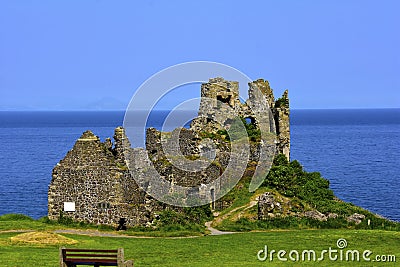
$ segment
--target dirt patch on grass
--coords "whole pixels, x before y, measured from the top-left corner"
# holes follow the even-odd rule
[[[29,233],[24,233],[11,237],[11,242],[16,243],[34,244],[37,245],[69,245],[78,243],[79,242],[73,239],[69,238],[68,238],[58,234],[47,232],[27,232]]]

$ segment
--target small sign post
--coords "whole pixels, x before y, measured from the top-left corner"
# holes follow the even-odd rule
[[[64,211],[69,212],[75,212],[75,202],[64,202]]]

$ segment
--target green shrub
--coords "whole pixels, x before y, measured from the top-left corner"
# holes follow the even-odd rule
[[[0,221],[33,221],[34,219],[28,216],[21,214],[5,214],[0,216]]]
[[[55,222],[49,219],[48,216],[46,216],[39,218],[38,221],[46,224],[54,224]]]
[[[248,123],[245,118],[241,117],[236,117],[232,122],[230,127],[228,131],[224,129],[219,130],[215,133],[205,132],[201,132],[200,135],[203,139],[206,138],[222,140],[228,141],[233,140],[239,140],[242,138],[246,137],[246,132],[250,141],[255,142],[259,142],[261,139],[261,132],[259,128],[253,123]]]
[[[275,102],[275,108],[284,107],[289,107],[289,99],[285,96],[280,97],[282,98],[278,98]]]
[[[327,206],[329,201],[333,201],[334,196],[333,191],[329,189],[329,181],[323,178],[319,172],[306,172],[298,161],[289,162],[283,154],[279,154],[275,158],[272,166],[265,180],[264,185],[265,186],[276,189],[278,191],[282,194],[288,197],[297,197],[317,208],[321,206]]]

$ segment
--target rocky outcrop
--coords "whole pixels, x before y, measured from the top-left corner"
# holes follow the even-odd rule
[[[335,213],[328,213],[324,214],[317,210],[313,210],[307,205],[306,205],[297,199],[284,197],[278,193],[274,192],[267,191],[258,197],[258,220],[265,220],[278,217],[285,217],[289,216],[298,217],[304,217],[323,222],[329,219],[335,219],[339,217],[339,215]],[[358,215],[353,215],[352,219],[359,219]]]
[[[363,220],[365,219],[365,215],[356,213],[355,213],[351,215],[346,218],[346,219],[348,222],[352,222],[356,224],[360,224],[362,221]]]
[[[259,196],[258,201],[258,219],[260,220],[264,220],[266,219],[275,217],[277,212],[279,213],[282,212],[282,206],[280,202],[276,200],[274,194],[270,192],[267,192]]]
[[[316,210],[310,210],[312,211],[307,211],[304,213],[304,217],[305,217],[320,221],[327,221],[327,216],[326,216],[322,213]]]

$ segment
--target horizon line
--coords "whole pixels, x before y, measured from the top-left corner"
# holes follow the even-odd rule
[[[127,112],[127,110],[121,109],[106,109],[102,110],[80,109],[46,109],[0,109],[0,112]],[[343,108],[292,108],[289,110],[360,110],[393,109],[400,109],[400,107],[345,107]],[[150,111],[171,111],[174,109],[153,109]],[[197,111],[199,109],[182,109],[178,111],[192,111],[196,110]],[[142,110],[134,110],[137,111],[149,111],[144,109]]]

